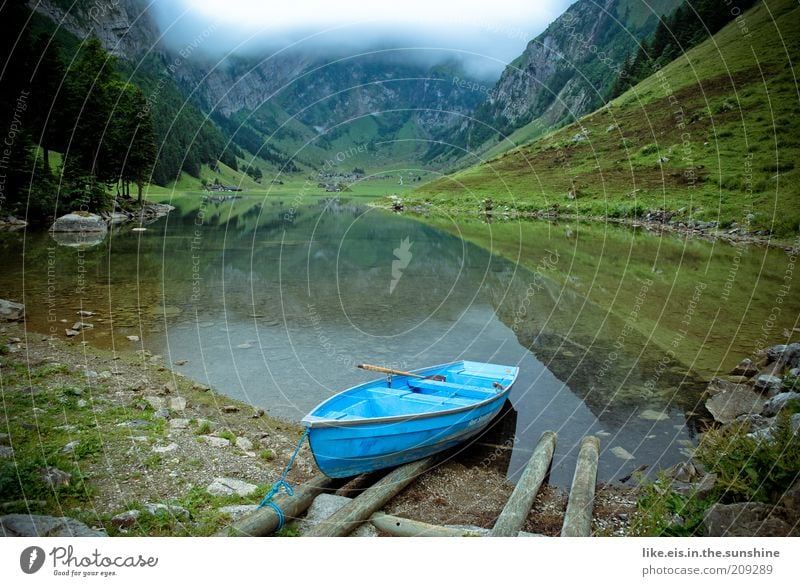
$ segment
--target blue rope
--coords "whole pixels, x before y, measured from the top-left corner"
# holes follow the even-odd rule
[[[280,479],[274,484],[269,492],[264,498],[259,505],[258,509],[268,506],[274,510],[278,517],[278,525],[277,530],[283,529],[285,520],[285,516],[283,512],[280,508],[272,499],[282,488],[288,496],[294,496],[294,490],[290,484],[286,480],[286,479],[296,459],[304,441],[310,432],[310,428],[306,428],[295,449]]]

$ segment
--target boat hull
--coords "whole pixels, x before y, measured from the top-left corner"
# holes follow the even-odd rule
[[[475,436],[485,429],[500,410],[508,395],[508,388],[493,400],[469,410],[432,416],[414,417],[387,423],[371,423],[367,421],[357,425],[311,427],[309,435],[310,444],[318,467],[326,475],[333,478],[345,478],[418,460],[450,448]]]

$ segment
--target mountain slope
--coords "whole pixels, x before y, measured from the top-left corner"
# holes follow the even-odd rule
[[[800,58],[800,7],[788,0],[772,0],[756,5],[741,18],[597,111],[575,123],[485,163],[427,184],[416,192],[415,199],[465,209],[476,209],[485,197],[521,211],[563,212],[614,217],[639,215],[649,209],[679,210],[679,219],[716,221],[727,227],[734,223],[751,230],[768,230],[781,237],[796,235],[800,221],[800,198],[797,191],[800,172],[794,165],[800,157],[798,89],[793,68]]]
[[[546,30],[530,42],[521,56],[508,65],[497,83],[474,113],[474,121],[463,124],[456,137],[446,137],[459,148],[454,149],[434,148],[429,156],[460,156],[460,148],[481,151],[497,143],[496,150],[507,150],[513,143],[502,138],[520,128],[528,127],[517,139],[529,139],[545,133],[548,129],[586,114],[599,106],[619,73],[624,62],[635,50],[639,40],[648,36],[655,28],[661,15],[671,13],[682,0],[663,0],[652,8],[638,0],[579,0],[548,26]]]

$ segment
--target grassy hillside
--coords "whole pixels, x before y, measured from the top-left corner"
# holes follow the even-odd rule
[[[580,215],[617,217],[642,215],[646,210],[662,208],[680,212],[680,217],[718,221],[724,227],[736,222],[753,230],[770,230],[779,237],[794,237],[800,223],[800,171],[795,166],[800,154],[799,92],[792,65],[800,60],[800,7],[790,0],[769,0],[758,5],[715,35],[610,103],[573,124],[484,163],[424,185],[410,198],[464,211],[475,211],[484,198],[523,212],[551,210]]]

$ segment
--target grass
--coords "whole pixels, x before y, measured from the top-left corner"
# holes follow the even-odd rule
[[[694,457],[705,467],[706,472],[716,474],[717,478],[714,488],[706,499],[698,499],[691,495],[682,495],[671,489],[670,480],[664,477],[651,484],[645,486],[643,495],[638,503],[638,511],[632,523],[632,532],[636,535],[662,535],[681,536],[700,535],[703,531],[703,515],[713,503],[758,502],[775,505],[800,478],[800,444],[792,430],[790,417],[799,407],[795,405],[784,409],[779,413],[771,441],[750,437],[750,425],[745,423],[705,432]]]
[[[413,202],[430,201],[449,210],[472,212],[483,198],[491,197],[496,204],[522,210],[546,210],[558,204],[562,213],[604,217],[628,203],[651,209],[683,210],[683,217],[741,223],[748,213],[756,214],[752,229],[772,231],[778,238],[792,238],[800,227],[800,199],[797,188],[800,172],[793,163],[800,157],[800,122],[797,116],[797,90],[789,62],[799,59],[800,7],[788,0],[771,0],[750,10],[745,17],[752,36],[745,39],[735,22],[602,108],[575,123],[473,167],[423,185],[408,197]],[[582,195],[575,201],[567,201],[566,194],[574,186]],[[588,140],[573,140],[583,128],[588,134]]]

